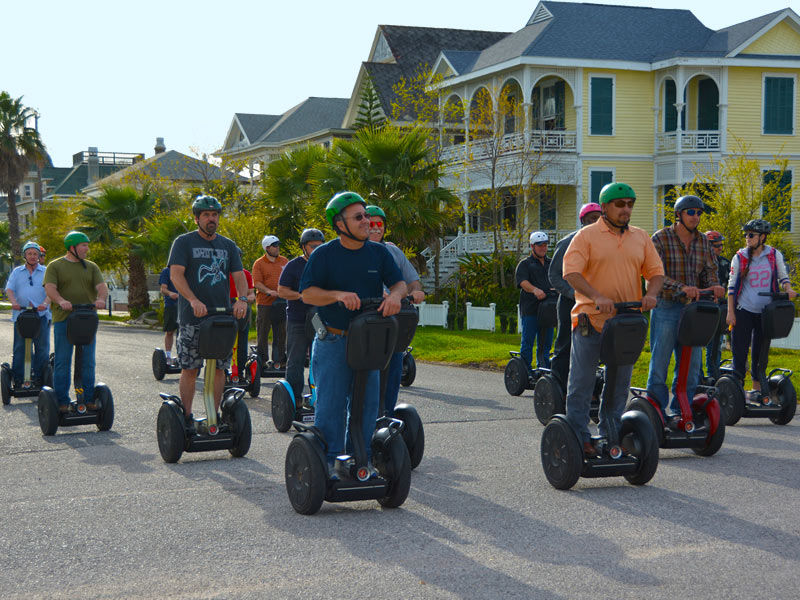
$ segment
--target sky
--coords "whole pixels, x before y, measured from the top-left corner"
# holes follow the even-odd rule
[[[379,24],[458,28],[513,32],[523,28],[538,3],[512,0],[405,0],[391,2],[296,0],[209,1],[205,0],[138,0],[134,2],[40,0],[34,3],[0,0],[3,29],[3,51],[0,55],[0,88],[40,112],[39,130],[55,166],[72,166],[72,155],[94,145],[102,152],[141,152],[151,157],[157,136],[165,138],[165,147],[189,154],[211,153],[222,145],[235,113],[281,114],[310,96],[350,98],[361,62],[366,60]],[[791,0],[748,2],[741,0],[611,0],[605,3],[691,10],[706,27],[719,29],[791,6]]]

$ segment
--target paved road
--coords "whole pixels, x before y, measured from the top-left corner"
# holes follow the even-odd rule
[[[112,387],[118,412],[112,432],[99,433],[93,427],[61,428],[55,437],[42,438],[33,402],[21,399],[0,410],[0,506],[4,507],[0,535],[0,594],[5,598],[551,598],[797,597],[799,543],[800,427],[793,423],[783,428],[755,420],[731,429],[719,455],[705,460],[687,451],[666,451],[652,484],[634,488],[621,479],[581,480],[571,492],[559,492],[548,486],[541,469],[538,449],[542,427],[534,417],[530,397],[512,398],[504,394],[502,374],[420,364],[416,383],[401,396],[417,406],[426,424],[427,454],[413,476],[409,500],[398,510],[381,509],[375,501],[325,506],[313,518],[296,515],[287,500],[282,468],[290,435],[275,432],[269,414],[270,384],[250,406],[255,430],[251,452],[243,459],[231,459],[227,452],[185,455],[177,465],[165,465],[159,455],[154,434],[159,390],[176,391],[175,375],[158,384],[151,376],[150,355],[160,334],[103,323],[99,333],[98,376]],[[0,316],[0,347],[11,348],[11,329],[7,313]]]

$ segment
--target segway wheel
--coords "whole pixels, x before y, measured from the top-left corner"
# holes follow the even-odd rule
[[[39,393],[37,409],[40,427],[44,436],[51,436],[55,434],[58,428],[59,422],[59,410],[55,392],[50,388],[45,388]]]
[[[775,424],[782,425],[786,425],[792,420],[796,413],[797,403],[796,391],[790,378],[782,375],[770,377],[769,384],[771,395],[777,399],[781,407],[780,413],[776,416],[769,416],[770,420]]]
[[[10,369],[3,365],[0,371],[0,396],[1,396],[3,405],[9,405],[11,401],[11,389],[12,383],[11,381],[12,377]]]
[[[235,433],[234,438],[234,446],[228,450],[233,457],[242,457],[246,455],[250,448],[252,435],[252,425],[249,410],[245,402],[240,399],[237,403],[234,412],[235,422],[233,425]]]
[[[324,462],[322,461],[318,452],[313,446],[314,442],[301,435],[296,435],[289,446],[285,461],[285,481],[288,496],[294,510],[300,514],[311,515],[319,511],[324,500],[327,478]]]
[[[153,374],[156,380],[161,381],[165,376],[167,368],[166,355],[164,351],[158,348],[154,350],[152,357],[152,368]]]
[[[720,409],[720,419],[716,431],[707,437],[705,446],[701,448],[692,448],[697,455],[708,457],[713,455],[718,452],[722,445],[724,440],[726,427],[724,418]],[[717,402],[714,398],[705,403],[705,413],[695,413],[695,417],[701,417],[695,421],[703,420],[706,426],[710,428],[710,420],[708,416],[708,411],[712,403]]]
[[[402,368],[401,385],[404,387],[408,387],[412,385],[416,376],[416,360],[410,352],[406,352],[403,357],[402,362]]]
[[[554,414],[565,412],[565,404],[560,385],[552,375],[546,375],[538,379],[534,388],[534,408],[537,419],[546,426]]]
[[[251,382],[248,388],[248,392],[251,398],[256,398],[259,396],[261,388],[261,370],[257,361],[253,361],[245,367],[250,371],[251,378]]]
[[[658,467],[659,455],[659,449],[657,439],[651,422],[647,415],[640,411],[627,411],[622,415],[620,433],[621,444],[627,453],[639,459],[639,468],[637,472],[631,475],[625,475],[626,480],[635,485],[643,485],[649,482],[655,474]]]
[[[548,424],[545,428],[541,440],[541,457],[544,473],[549,483],[557,489],[566,490],[574,486],[581,474],[583,462],[583,451],[578,438],[563,416],[557,414]]]
[[[719,403],[726,426],[733,426],[742,418],[745,406],[745,400],[744,391],[741,385],[732,376],[724,375],[717,380],[715,395]]]
[[[51,363],[47,362],[44,368],[43,373],[42,382],[44,386],[53,387],[53,367]]]
[[[402,437],[406,444],[409,454],[411,469],[415,469],[420,463],[424,454],[425,444],[425,438],[424,427],[417,411],[413,406],[406,404],[400,404],[395,407],[394,414],[395,418],[402,420],[404,424],[402,432]]]
[[[110,430],[113,424],[115,415],[113,397],[110,389],[106,385],[101,383],[95,387],[95,398],[100,401],[101,408],[98,414],[97,427],[99,431],[106,431]]]
[[[386,496],[377,500],[382,506],[388,508],[396,508],[402,505],[406,500],[410,490],[411,470],[411,465],[408,450],[406,445],[400,437],[396,436],[390,441],[389,456],[390,460],[388,466],[391,473],[389,477],[390,481]]]
[[[272,418],[276,429],[280,432],[284,432],[288,431],[294,418],[295,412],[295,406],[286,387],[290,384],[284,380],[279,380],[274,386],[272,392]]]
[[[663,423],[658,410],[646,399],[642,397],[636,396],[629,401],[626,407],[626,411],[641,411],[647,416],[655,433],[657,444],[661,448],[665,442],[665,437]]]
[[[175,409],[167,404],[162,404],[159,410],[157,420],[157,437],[159,450],[163,460],[167,463],[176,463],[181,457],[185,447],[185,429],[181,418]]]
[[[507,364],[504,375],[504,381],[507,392],[513,396],[519,396],[527,389],[528,381],[528,371],[523,361],[518,358],[512,358]]]

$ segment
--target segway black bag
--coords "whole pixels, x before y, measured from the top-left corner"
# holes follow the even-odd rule
[[[396,317],[385,317],[375,310],[369,310],[358,315],[351,321],[347,336],[346,349],[347,364],[354,370],[382,370],[386,368],[397,346],[399,325]]]
[[[400,312],[393,316],[398,322],[398,334],[395,348],[395,352],[403,352],[407,349],[414,337],[419,318],[417,309],[412,305],[404,303],[401,308]]]
[[[548,295],[548,297],[541,301],[538,306],[537,315],[538,324],[539,328],[554,328],[557,324],[557,296]]]
[[[20,336],[25,339],[31,339],[37,337],[40,331],[41,324],[41,320],[36,311],[24,310],[18,315],[16,323],[17,330]]]
[[[694,347],[705,346],[709,343],[716,333],[719,322],[719,307],[717,303],[709,301],[700,300],[686,305],[682,310],[678,325],[677,343],[682,346]]]
[[[213,315],[203,319],[199,325],[199,341],[198,348],[200,356],[205,359],[225,360],[230,355],[238,334],[238,326],[235,318],[231,315]]]
[[[600,361],[607,365],[625,366],[634,364],[642,352],[647,335],[648,323],[646,318],[641,313],[626,313],[617,315],[606,321],[601,334]]]
[[[73,305],[73,309],[67,317],[66,322],[66,333],[68,342],[75,346],[83,346],[91,344],[95,338],[99,322],[99,318],[96,309],[91,305]]]
[[[784,338],[788,336],[792,328],[795,316],[795,308],[793,303],[789,300],[777,300],[768,304],[764,309],[762,313],[762,328],[764,336],[768,339],[773,339]]]

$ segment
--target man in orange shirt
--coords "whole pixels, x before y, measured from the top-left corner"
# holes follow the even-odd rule
[[[580,230],[573,239],[563,258],[563,278],[574,288],[576,303],[572,311],[572,342],[566,404],[568,421],[581,438],[585,457],[595,457],[599,454],[592,444],[588,426],[590,405],[600,353],[600,336],[604,323],[614,315],[614,303],[641,301],[643,311],[654,308],[663,283],[664,273],[662,262],[647,232],[629,225],[636,194],[628,184],[616,182],[603,186],[599,199],[602,211],[602,219]],[[607,397],[608,385],[603,388],[598,429],[602,437],[616,439],[628,394],[633,365],[618,368],[614,397]],[[641,288],[641,276],[648,281],[647,292],[643,298]]]
[[[257,315],[257,342],[258,352],[266,366],[269,362],[268,344],[270,328],[273,334],[272,355],[272,362],[275,369],[284,369],[286,362],[286,300],[279,298],[277,290],[281,273],[288,260],[280,254],[280,243],[279,238],[273,235],[266,235],[262,240],[262,244],[265,254],[254,262],[252,272],[253,280],[256,291]]]

